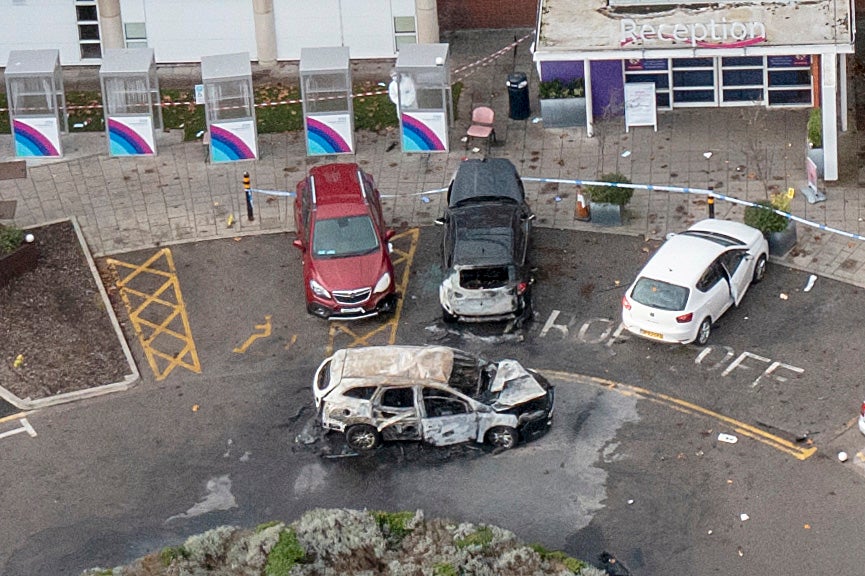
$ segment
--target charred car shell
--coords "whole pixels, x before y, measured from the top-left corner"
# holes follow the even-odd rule
[[[520,318],[530,312],[530,289],[533,281],[527,258],[533,215],[526,202],[521,179],[512,163],[502,158],[465,160],[459,167],[448,189],[446,213],[435,222],[444,227],[442,246],[444,277],[439,292],[444,321],[494,321]]]
[[[419,440],[438,446],[473,441],[510,449],[520,440],[531,440],[543,434],[551,425],[554,401],[554,389],[543,377],[510,359],[494,363],[453,348],[438,346],[381,346],[340,350],[322,362],[315,374],[313,390],[319,421],[324,428],[344,433],[348,444],[355,450],[371,450],[383,441]]]

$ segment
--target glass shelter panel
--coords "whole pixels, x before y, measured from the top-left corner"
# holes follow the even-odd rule
[[[416,44],[401,47],[393,73],[390,90],[391,98],[398,105],[403,152],[446,152],[448,148],[448,129],[453,117],[450,80],[449,44]]]
[[[58,50],[20,50],[10,52],[5,71],[5,78],[8,109],[13,135],[16,157],[58,157],[62,155],[60,134],[68,130],[65,98]]]
[[[227,120],[246,119],[254,116],[253,98],[251,87],[251,82],[234,80],[205,82],[205,100],[210,103],[207,110],[207,118],[209,123],[213,123]]]

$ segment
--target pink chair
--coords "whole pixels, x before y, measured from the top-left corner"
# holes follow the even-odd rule
[[[485,106],[480,106],[473,109],[471,123],[467,131],[467,147],[472,138],[483,138],[487,140],[487,149],[489,150],[490,143],[496,141],[494,123],[495,112],[490,108]]]

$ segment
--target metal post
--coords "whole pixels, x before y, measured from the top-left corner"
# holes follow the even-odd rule
[[[244,172],[243,177],[243,184],[245,192],[246,206],[247,210],[247,214],[249,221],[254,221],[254,217],[253,204],[250,180],[250,176],[248,172]]]
[[[710,193],[707,198],[708,210],[708,216],[711,220],[715,218],[715,198]],[[713,186],[709,186],[707,190],[711,191],[713,190]]]

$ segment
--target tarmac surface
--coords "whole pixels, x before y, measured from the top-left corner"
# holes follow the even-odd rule
[[[180,131],[158,133],[156,157],[110,157],[104,133],[75,133],[63,136],[64,157],[56,160],[27,160],[27,178],[0,180],[0,222],[26,227],[75,216],[93,253],[98,256],[163,245],[293,229],[292,197],[255,195],[255,221],[247,219],[241,175],[249,170],[254,189],[291,191],[311,165],[334,161],[356,161],[374,176],[384,198],[386,215],[393,227],[428,225],[442,212],[442,194],[429,192],[446,186],[462,158],[482,156],[488,151],[483,143],[462,143],[472,107],[485,104],[496,110],[496,143],[489,148],[489,155],[512,159],[523,177],[591,180],[606,172],[622,172],[636,184],[712,189],[722,194],[747,201],[765,199],[769,190],[797,189],[790,212],[806,221],[856,234],[865,234],[865,197],[857,162],[865,145],[856,129],[856,118],[865,116],[865,87],[854,75],[858,67],[850,64],[849,131],[839,133],[840,180],[821,184],[827,200],[811,205],[800,191],[807,186],[805,171],[807,110],[768,110],[764,108],[679,109],[658,112],[658,129],[637,126],[626,133],[622,117],[599,121],[591,138],[584,127],[544,128],[537,100],[537,76],[529,51],[531,30],[456,31],[441,40],[450,43],[453,79],[465,83],[450,132],[450,153],[402,154],[396,129],[373,133],[357,133],[354,155],[307,157],[303,133],[259,134],[259,160],[246,162],[210,164],[202,142],[182,142]],[[623,227],[606,228],[578,219],[576,185],[527,181],[527,193],[539,226],[629,234],[657,240],[707,216],[706,196],[638,189],[627,209],[627,221]],[[775,262],[865,287],[865,242],[798,223],[798,245]],[[528,73],[532,113],[527,120],[509,120],[506,77],[515,70]],[[189,86],[201,81],[198,65],[165,67],[158,70],[162,85]],[[296,63],[283,63],[268,69],[253,67],[256,81],[298,82]],[[93,68],[64,69],[66,88],[98,87],[98,70]],[[389,79],[390,62],[353,62],[353,77]],[[741,220],[744,207],[720,200],[716,204],[716,217]],[[15,160],[11,134],[0,136],[0,161]]]

